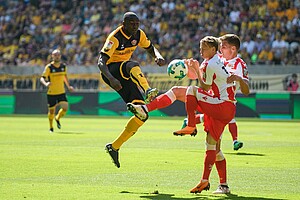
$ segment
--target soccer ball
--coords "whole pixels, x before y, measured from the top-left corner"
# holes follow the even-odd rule
[[[183,60],[179,59],[174,59],[168,64],[167,71],[168,75],[173,78],[180,80],[187,76],[188,70],[188,69]]]

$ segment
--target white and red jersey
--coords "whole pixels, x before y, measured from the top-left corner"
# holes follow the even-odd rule
[[[230,60],[226,60],[223,58],[221,59],[224,59],[224,63],[228,72],[231,74],[232,74],[236,75],[240,77],[248,82],[249,82],[248,71],[246,63],[240,58],[238,57],[236,57]],[[236,84],[236,90],[240,88],[238,81]]]
[[[230,75],[225,66],[223,61],[220,56],[216,54],[212,58],[208,60],[204,60],[201,64],[199,68],[203,70],[203,82],[207,85],[211,85],[212,87],[213,92],[214,96],[221,100],[227,101],[236,102],[235,95],[235,83],[227,83],[227,79]]]

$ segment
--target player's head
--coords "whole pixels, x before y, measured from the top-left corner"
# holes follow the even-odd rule
[[[140,23],[140,21],[137,15],[135,14],[137,13],[131,12],[126,12],[123,16],[123,20],[122,25],[123,23],[123,28],[126,34],[128,34],[130,36],[135,34],[138,30]]]
[[[205,59],[208,59],[212,57],[217,53],[219,46],[219,39],[213,36],[207,36],[200,40],[200,52],[201,56]]]
[[[220,51],[225,59],[231,59],[237,56],[238,51],[240,48],[240,39],[237,35],[233,34],[225,34],[219,38],[220,40]]]
[[[61,53],[59,49],[56,49],[52,51],[51,56],[53,61],[55,62],[59,62],[61,58]]]

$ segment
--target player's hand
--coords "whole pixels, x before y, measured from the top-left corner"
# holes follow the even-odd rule
[[[227,78],[227,83],[231,83],[235,81],[239,81],[238,82],[242,80],[241,77],[233,74]]]
[[[122,85],[121,85],[120,81],[114,78],[113,78],[109,80],[110,82],[111,87],[116,91],[118,91],[122,89]]]
[[[51,82],[46,82],[45,86],[48,87],[51,85]]]
[[[165,62],[164,58],[155,58],[155,63],[156,61],[157,65],[162,66],[166,64],[166,60]]]
[[[75,89],[71,86],[69,86],[68,90],[71,92],[75,91],[73,90]]]
[[[188,71],[187,75],[189,79],[194,79],[192,80],[198,79],[199,67],[197,67],[199,64],[199,62],[195,60],[191,59],[184,59],[184,63],[187,65]]]

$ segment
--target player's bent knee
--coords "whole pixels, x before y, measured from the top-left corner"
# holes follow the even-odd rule
[[[134,67],[140,67],[139,63],[134,61],[129,61],[126,65],[126,66],[128,69],[132,69]]]
[[[221,161],[225,159],[224,155],[221,150],[216,154],[216,161]]]
[[[189,95],[195,95],[197,90],[197,87],[193,86],[189,86],[187,89],[186,94]]]

